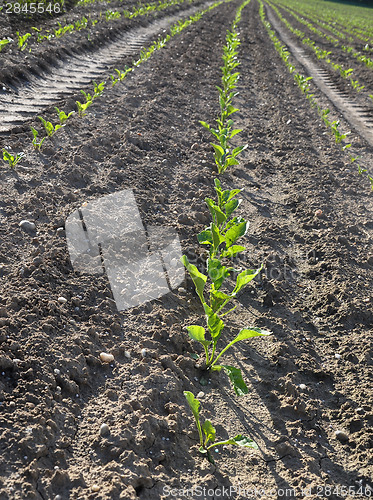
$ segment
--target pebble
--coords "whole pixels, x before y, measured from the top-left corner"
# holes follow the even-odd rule
[[[308,387],[304,384],[299,384],[299,388],[302,390],[306,390],[307,388]]]
[[[178,290],[179,293],[183,294],[187,293],[186,292],[185,288],[181,287],[179,287]]]
[[[62,297],[60,297],[57,299],[59,303],[64,304],[68,301],[67,300],[66,298],[61,296]]]
[[[141,350],[141,355],[142,357],[146,357],[147,353],[147,351],[145,348]]]
[[[131,355],[129,351],[124,351],[124,354],[127,359],[131,359]]]
[[[19,223],[19,227],[23,230],[29,233],[31,233],[35,231],[36,230],[36,226],[34,223],[27,220],[23,220]]]
[[[110,434],[110,430],[107,424],[103,423],[100,428],[100,435],[102,436],[106,436]]]
[[[346,432],[340,430],[336,430],[338,431],[335,431],[335,436],[340,442],[344,443],[348,441],[349,439],[349,438]]]
[[[62,227],[58,227],[60,228],[57,228],[56,232],[58,233],[62,233],[66,230]]]
[[[54,374],[56,375],[60,375],[61,373],[59,369],[55,368],[54,370]]]
[[[112,354],[108,354],[108,353],[103,352],[101,353],[100,354],[100,360],[104,363],[109,363],[113,361],[114,361],[114,356]]]
[[[197,395],[197,399],[199,399],[203,398],[204,394],[201,390]]]
[[[321,209],[319,209],[315,211],[315,216],[317,217],[321,217],[323,213]]]
[[[99,492],[100,490],[100,486],[98,484],[94,484],[93,486],[92,484],[91,490],[94,492]]]
[[[335,359],[341,359],[342,356],[340,354],[336,353],[335,355]]]

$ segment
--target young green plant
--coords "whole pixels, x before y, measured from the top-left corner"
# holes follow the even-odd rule
[[[236,244],[238,240],[246,234],[248,227],[248,222],[240,217],[232,215],[242,201],[236,198],[241,189],[227,190],[222,190],[219,179],[215,179],[215,189],[217,196],[217,202],[209,198],[205,200],[211,214],[212,220],[210,226],[204,229],[197,237],[200,244],[209,246],[209,256],[207,260],[207,274],[201,273],[195,265],[190,263],[186,255],[182,256],[181,260],[190,275],[205,313],[207,329],[199,325],[191,325],[186,328],[191,339],[202,344],[205,354],[205,365],[206,369],[219,371],[224,368],[229,377],[237,395],[247,394],[248,390],[239,369],[229,365],[217,364],[223,354],[237,342],[255,337],[270,335],[271,332],[257,328],[243,328],[232,341],[227,343],[221,351],[217,354],[217,345],[225,325],[222,318],[237,307],[229,308],[228,304],[235,299],[240,291],[260,273],[262,266],[257,269],[236,270],[228,264],[230,260],[245,250],[244,246]],[[222,291],[222,286],[231,273],[236,273],[235,282],[230,291],[226,288]],[[209,290],[205,291],[207,282],[209,282]]]
[[[47,136],[45,136],[39,140],[38,135],[39,137],[39,132],[34,128],[32,126],[30,127],[33,135],[33,139],[32,142],[34,149],[41,150],[41,147],[43,143]]]
[[[54,126],[51,122],[46,120],[42,117],[39,116],[38,118],[40,119],[44,127],[46,132],[49,137],[53,136],[63,125],[59,124],[57,124]]]
[[[214,464],[214,461],[209,450],[218,446],[230,445],[229,444],[247,448],[258,449],[257,443],[241,435],[238,435],[232,438],[226,440],[215,442],[216,436],[216,429],[209,420],[205,419],[203,423],[201,423],[200,410],[200,401],[189,391],[184,391],[184,394],[194,417],[199,436],[199,451],[203,454],[207,455],[209,461]]]
[[[17,163],[23,158],[25,154],[23,152],[19,153],[18,152],[15,156],[4,148],[2,149],[3,153],[3,160],[7,162],[11,168],[14,168]]]
[[[71,113],[66,114],[63,110],[59,110],[59,108],[57,107],[55,107],[60,123],[60,125],[64,125],[69,118],[74,114],[74,111],[69,112]]]

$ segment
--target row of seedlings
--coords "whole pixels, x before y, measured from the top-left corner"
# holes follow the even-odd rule
[[[226,364],[221,358],[235,343],[257,337],[264,337],[270,335],[269,331],[254,327],[242,328],[231,342],[222,335],[225,325],[223,319],[237,307],[234,303],[239,292],[259,274],[263,266],[258,269],[248,269],[238,272],[232,266],[232,259],[245,250],[244,246],[237,241],[247,233],[249,223],[242,217],[235,215],[241,200],[237,198],[242,189],[223,190],[220,181],[217,177],[214,181],[216,199],[204,199],[211,214],[211,224],[196,236],[200,244],[208,247],[209,255],[206,265],[206,273],[202,272],[183,255],[182,261],[192,280],[205,314],[205,327],[200,325],[191,325],[187,327],[189,337],[203,346],[205,358],[204,369],[208,371],[226,372],[236,395],[241,396],[248,394],[248,389],[239,368]],[[241,130],[235,129],[232,115],[239,110],[233,106],[239,73],[236,69],[240,64],[237,58],[237,49],[240,44],[238,26],[243,8],[251,1],[245,0],[237,10],[231,30],[227,30],[226,43],[223,51],[222,84],[219,88],[220,115],[216,121],[216,126],[212,126],[203,121],[199,122],[217,139],[213,144],[215,162],[218,174],[223,174],[229,167],[239,164],[237,157],[247,146],[232,147],[231,141]],[[194,417],[199,437],[199,449],[212,463],[211,448],[228,444],[257,449],[256,443],[249,438],[239,435],[216,443],[216,430],[209,420],[200,421],[200,401],[189,391],[183,391]],[[226,279],[235,275],[234,285]]]
[[[331,58],[332,52],[328,50],[322,49],[317,45],[316,45],[315,41],[308,37],[306,37],[305,33],[296,28],[294,28],[291,24],[279,11],[277,7],[272,4],[268,2],[276,13],[278,17],[287,27],[292,33],[302,40],[302,43],[306,45],[312,49],[319,60],[323,60],[329,65],[334,69],[332,70],[339,72],[340,77],[344,79],[348,79],[350,81],[352,88],[358,92],[360,92],[366,87],[360,83],[358,79],[354,80],[353,77],[352,79],[354,70],[351,68],[345,69],[341,64],[334,62]]]
[[[297,72],[295,66],[289,61],[290,55],[289,51],[282,41],[278,39],[269,21],[266,19],[263,4],[261,0],[259,0],[260,6],[260,15],[262,22],[266,29],[268,34],[274,45],[277,51],[286,65],[289,71],[293,76],[295,81],[309,102],[312,108],[316,108],[319,115],[329,130],[333,133],[336,144],[340,145],[341,149],[344,151],[350,148],[353,144],[344,142],[350,132],[342,133],[339,128],[340,124],[340,120],[329,120],[330,109],[323,109],[318,103],[311,90],[310,82],[313,77],[307,77]],[[370,182],[373,191],[373,178],[366,169],[357,164],[359,175],[365,174]],[[357,162],[358,156],[350,153],[349,158],[351,163]]]
[[[232,0],[217,0],[215,3],[191,16],[187,19],[178,21],[170,29],[170,33],[154,41],[149,47],[142,50],[138,59],[134,61],[132,67],[126,66],[124,70],[115,69],[116,76],[110,75],[112,82],[112,86],[124,80],[128,74],[147,60],[157,50],[162,49],[171,38],[177,35],[190,25],[200,20],[204,14],[222,4],[223,3]],[[38,130],[30,126],[33,137],[32,142],[34,149],[40,151],[44,141],[48,137],[52,137],[56,132],[67,124],[69,119],[74,115],[75,111],[66,112],[55,107],[57,113],[59,122],[54,125],[52,122],[40,117],[39,118],[43,124],[46,135],[41,137]],[[85,98],[85,102],[76,101],[78,116],[83,117],[87,114],[87,110],[97,98],[103,95],[105,89],[106,81],[98,83],[93,82],[93,92],[80,91]],[[4,148],[2,149],[3,159],[12,169],[24,157],[24,153],[13,153]]]
[[[108,10],[103,13],[101,11],[97,19],[92,19],[90,15],[87,17],[84,16],[73,23],[68,23],[64,25],[57,21],[58,27],[51,30],[47,30],[43,33],[41,28],[32,27],[33,33],[29,32],[22,34],[18,31],[16,32],[17,38],[17,45],[19,50],[24,51],[28,46],[28,41],[35,36],[38,43],[46,41],[50,41],[56,38],[60,38],[70,33],[92,28],[102,20],[108,21],[118,19],[122,17],[130,19],[149,14],[156,11],[161,11],[173,6],[183,4],[187,0],[166,0],[164,1],[154,2],[136,7],[132,10],[114,11]],[[0,52],[5,46],[15,41],[9,37],[0,40]],[[190,4],[196,0],[188,0]],[[61,5],[56,3],[56,6]],[[28,50],[31,52],[31,48]]]

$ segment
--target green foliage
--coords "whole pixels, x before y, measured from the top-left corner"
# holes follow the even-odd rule
[[[30,126],[33,135],[33,139],[32,142],[34,149],[41,150],[41,147],[43,143],[47,136],[44,136],[44,137],[40,139],[38,138],[39,134],[39,133],[36,129],[31,126],[31,128]]]
[[[10,40],[6,38],[1,40],[0,41],[0,53],[1,51],[4,47],[5,46],[9,43],[10,43]]]
[[[27,46],[27,42],[28,38],[32,36],[31,33],[25,33],[24,35],[20,35],[18,31],[16,33],[18,37],[18,47],[21,51],[25,50]]]
[[[247,388],[243,381],[240,370],[229,366],[216,364],[219,358],[236,342],[257,336],[267,336],[270,332],[256,328],[250,328],[242,329],[234,340],[226,345],[219,354],[216,353],[217,345],[221,337],[224,326],[223,318],[236,307],[229,309],[228,304],[236,298],[238,293],[258,275],[262,268],[257,269],[235,270],[230,264],[230,260],[245,250],[244,246],[236,244],[238,240],[246,234],[248,227],[248,222],[239,216],[234,216],[234,212],[240,206],[240,200],[236,196],[242,191],[238,189],[228,190],[223,190],[219,180],[215,179],[216,200],[206,198],[206,203],[210,211],[212,222],[197,237],[200,244],[209,246],[209,257],[207,261],[207,274],[200,272],[197,267],[189,262],[187,256],[183,255],[181,260],[188,272],[194,284],[197,294],[204,309],[207,329],[197,325],[188,326],[187,330],[190,338],[202,344],[205,354],[207,369],[221,370],[223,368],[228,374],[237,395],[247,394]],[[230,283],[230,287],[224,286],[226,281],[233,273],[235,277],[234,284]]]
[[[57,108],[56,106],[55,109],[56,111],[61,125],[64,125],[69,118],[74,114],[74,111],[69,112],[71,113],[66,114],[63,110],[59,110],[58,106]]]
[[[15,156],[4,148],[2,149],[3,153],[3,160],[7,162],[11,168],[14,168],[17,163],[24,157],[24,153],[23,152],[19,153],[18,152]]]
[[[49,137],[53,136],[62,126],[61,124],[57,124],[54,126],[51,122],[46,120],[42,117],[39,116],[38,118],[40,119],[44,127],[46,132]]]
[[[240,44],[238,33],[236,30],[237,24],[241,16],[242,8],[249,2],[244,2],[237,12],[231,31],[227,29],[226,44],[223,49],[223,54],[222,58],[225,65],[222,68],[222,83],[221,87],[217,87],[219,93],[220,115],[217,121],[217,128],[214,128],[204,121],[200,121],[201,125],[207,129],[214,137],[218,143],[211,143],[214,150],[214,159],[219,174],[223,173],[230,167],[238,164],[237,156],[248,147],[246,145],[237,147],[232,149],[230,142],[233,137],[242,131],[239,129],[235,129],[233,120],[229,117],[234,113],[240,110],[232,105],[233,98],[237,95],[236,89],[239,76],[239,72],[234,71],[240,64],[237,58],[237,49]]]
[[[201,424],[200,407],[200,401],[189,391],[184,391],[187,402],[193,414],[199,437],[199,450],[202,454],[206,454],[208,459],[211,463],[215,463],[211,455],[210,450],[219,446],[232,445],[254,449],[259,449],[255,442],[241,435],[238,435],[232,438],[225,440],[216,442],[216,430],[210,421],[206,419]]]

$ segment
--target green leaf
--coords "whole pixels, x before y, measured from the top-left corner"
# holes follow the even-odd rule
[[[231,296],[219,291],[213,290],[211,290],[210,296],[210,300],[211,308],[212,308],[214,312],[218,311],[220,308],[227,300],[232,298]]]
[[[214,283],[215,289],[219,289],[226,278],[230,276],[229,271],[226,267],[222,265],[219,259],[213,259],[209,258],[207,262],[208,274],[211,279]]]
[[[241,447],[245,447],[249,448],[258,449],[258,445],[252,440],[241,435],[238,435],[233,438],[231,438],[223,444],[231,444],[236,445]]]
[[[205,303],[204,307],[207,318],[207,323],[209,330],[211,336],[214,342],[215,344],[219,338],[224,327],[224,323],[214,311],[206,304]]]
[[[242,129],[234,129],[230,134],[230,139],[234,137],[234,136],[242,131]]]
[[[230,201],[231,199],[242,191],[242,189],[235,189],[233,190],[225,190],[223,193],[223,197],[222,199],[223,203],[226,203]]]
[[[232,342],[230,342],[219,354],[215,359],[211,366],[212,367],[213,367],[219,358],[232,346],[236,343],[242,340],[245,340],[253,337],[262,336],[267,336],[271,334],[271,332],[266,330],[262,330],[259,328],[253,328],[249,329],[242,329]]]
[[[184,391],[184,394],[191,409],[193,414],[197,421],[199,418],[199,412],[200,404],[199,400],[195,398],[193,394],[189,391]]]
[[[203,438],[200,421],[199,418],[199,412],[200,404],[199,400],[195,398],[193,394],[189,391],[184,391],[184,394],[190,407],[192,412],[195,419],[196,425],[198,430],[200,442],[200,445],[203,446]]]
[[[242,272],[237,276],[236,281],[236,285],[232,293],[232,295],[236,295],[242,288],[256,277],[262,269],[263,265],[258,269],[254,270],[248,269]]]
[[[206,447],[208,443],[209,442],[214,443],[216,434],[216,431],[212,424],[209,420],[205,420],[205,421],[202,425],[202,429],[206,437],[205,444]]]
[[[235,211],[240,204],[240,200],[235,199],[231,199],[228,203],[226,203],[224,208],[226,213],[227,218]]]
[[[204,328],[200,326],[196,325],[192,325],[187,327],[187,328],[190,338],[201,343],[203,346],[208,347],[212,342],[205,339],[205,334],[206,332]]]
[[[233,244],[237,241],[237,239],[245,235],[247,231],[249,224],[247,221],[244,221],[234,225],[226,232],[225,237],[227,249]]]
[[[237,395],[238,396],[242,396],[246,394],[249,392],[247,387],[242,377],[242,375],[241,370],[235,367],[227,365],[221,365],[227,373],[232,383],[234,390]]]
[[[215,151],[216,159],[219,161],[221,161],[222,158],[225,154],[225,152],[223,148],[219,145],[218,145],[211,143]]]
[[[205,230],[204,230],[197,235],[197,238],[200,244],[208,244],[212,245],[213,243],[212,233],[211,230],[207,229]]]
[[[211,230],[213,242],[213,244],[215,252],[217,252],[219,247],[221,243],[225,241],[225,239],[221,234],[218,227],[214,224],[212,222],[211,226]]]
[[[188,259],[184,254],[181,258],[181,262],[183,263],[190,275],[193,281],[198,295],[203,305],[205,302],[203,292],[207,280],[207,276],[206,276],[198,271],[197,267],[189,263]]]
[[[219,207],[214,201],[206,197],[205,201],[209,209],[212,216],[214,222],[219,226],[226,221],[226,216]]]
[[[241,329],[239,333],[236,337],[230,344],[230,346],[234,344],[239,341],[259,336],[266,336],[271,335],[272,332],[271,332],[267,330],[263,330],[259,328],[252,328],[248,329]]]
[[[238,245],[233,245],[226,251],[221,254],[223,256],[221,257],[226,257],[228,258],[233,257],[238,253],[246,250],[246,248],[242,246]]]
[[[200,124],[208,130],[210,131],[210,125],[203,121],[200,121]]]
[[[237,156],[237,155],[248,147],[248,145],[243,145],[245,146],[240,146],[236,148],[232,151],[232,154],[234,157]]]

